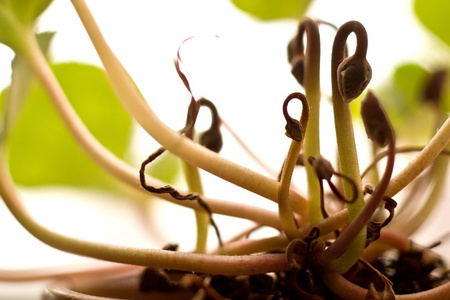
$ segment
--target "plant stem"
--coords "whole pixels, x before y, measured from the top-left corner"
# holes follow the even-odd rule
[[[107,149],[93,136],[81,120],[67,99],[45,58],[40,50],[35,38],[32,35],[24,37],[27,43],[26,50],[18,54],[23,56],[36,76],[44,88],[58,113],[61,117],[65,125],[78,143],[89,155],[96,162],[109,173],[112,174],[123,182],[131,186],[137,187],[138,184],[136,171],[130,167]]]
[[[347,205],[350,222],[354,220],[357,216],[364,204],[362,189],[362,185],[356,148],[351,114],[349,104],[345,102],[338,88],[338,79],[337,70],[339,65],[344,59],[347,37],[354,31],[357,37],[357,51],[362,51],[358,49],[367,49],[367,38],[364,27],[356,25],[360,23],[348,22],[338,29],[333,46],[331,71],[332,81],[332,99],[333,105],[336,135],[340,167],[340,172],[344,174],[353,180],[357,187],[358,196],[354,202]],[[350,245],[345,253],[339,258],[342,269],[348,268],[355,263],[362,252],[364,248],[366,237],[366,231],[363,229]],[[353,187],[346,180],[343,184],[345,196],[349,198],[353,191]]]
[[[289,202],[289,194],[292,175],[303,143],[304,133],[307,127],[309,116],[309,106],[306,97],[300,93],[293,93],[287,97],[283,104],[283,113],[287,122],[286,129],[286,135],[292,139],[290,147],[281,173],[280,184],[278,195],[278,204],[280,219],[284,232],[290,241],[298,237],[298,230],[293,211]],[[302,111],[300,121],[293,120],[289,115],[288,110],[288,105],[291,100],[297,98],[302,102]]]
[[[445,148],[450,141],[450,119],[448,118],[430,141],[416,157],[402,170],[392,179],[385,194],[389,197],[392,197],[404,188],[414,179],[424,171],[436,158]]]
[[[349,299],[360,300],[367,299],[366,296],[368,292],[367,289],[361,287],[355,284],[348,280],[340,274],[336,272],[325,272],[322,276],[322,278],[327,287],[331,289],[331,291],[343,299]]]
[[[142,270],[142,267],[99,261],[94,263],[90,262],[84,264],[70,265],[52,267],[36,268],[16,270],[0,270],[0,281],[5,282],[22,282],[44,280],[54,279],[56,280],[61,278],[62,276],[74,278],[87,277],[92,278],[111,275],[112,273],[117,274],[124,273],[124,272],[128,273],[135,270]]]
[[[220,157],[215,153],[179,134],[162,123],[151,109],[128,74],[107,44],[84,0],[72,0],[72,2],[105,68],[110,80],[124,107],[150,135],[166,149],[190,164],[203,169],[221,178],[273,201],[277,201],[278,195],[279,182]],[[293,207],[299,207],[303,218],[307,220],[307,203],[296,192],[290,191],[290,197]]]
[[[399,224],[397,222],[392,224],[398,231],[407,236],[410,236],[416,232],[423,224],[434,210],[442,198],[442,193],[447,183],[447,178],[446,176],[448,168],[449,158],[442,156],[438,156],[432,165],[429,176],[432,176],[431,181],[431,190],[424,204],[411,216],[410,216],[406,222]]]
[[[305,51],[304,74],[303,85],[305,90],[305,94],[308,100],[309,108],[309,116],[308,125],[305,131],[304,146],[303,150],[304,160],[311,156],[315,156],[320,154],[320,100],[321,96],[320,87],[320,38],[317,23],[311,19],[305,18],[301,23],[299,30],[298,38],[303,40],[303,34],[299,34],[305,31],[307,38],[307,46]],[[306,173],[307,177],[309,206],[310,210],[310,223],[316,223],[322,219],[321,211],[320,190],[320,185],[314,170],[310,164],[305,163]],[[298,44],[303,41],[297,41]]]
[[[371,169],[375,167],[380,160],[386,156],[388,152],[387,150],[384,150],[379,152],[373,157],[371,162],[370,163],[364,170],[361,174],[361,177],[364,178],[371,170]],[[423,150],[425,146],[416,145],[412,146],[397,146],[395,150],[396,154],[414,152],[419,152]],[[445,154],[450,155],[450,152],[448,151],[443,150],[441,154]],[[374,181],[377,182],[378,180]]]
[[[288,200],[291,179],[292,175],[300,150],[302,146],[302,142],[292,140],[284,165],[281,176],[280,183],[278,203],[279,213],[280,219],[282,226],[283,232],[285,233],[289,240],[292,240],[299,237],[298,229],[295,220],[293,212]]]
[[[197,232],[196,253],[205,253],[208,235],[209,215],[205,211],[197,210],[195,212],[195,216],[197,228]],[[184,169],[185,177],[189,190],[203,196],[203,189],[199,172],[198,168],[184,162]]]
[[[350,244],[366,226],[381,202],[387,188],[393,171],[395,158],[395,136],[392,128],[389,122],[387,122],[386,132],[384,135],[388,140],[388,162],[387,160],[385,171],[379,183],[368,200],[359,213],[337,239],[324,252],[319,255],[318,260],[320,264],[325,265],[329,268],[340,273],[346,271],[348,267],[343,260],[339,257],[345,250],[345,246]]]
[[[265,171],[270,175],[274,177],[274,178],[277,177],[277,172],[279,172],[280,171],[276,171],[267,164],[250,149],[242,139],[229,125],[226,121],[222,119],[221,121],[223,126],[232,136],[245,152]]]
[[[398,222],[398,220],[392,224],[398,231],[407,236],[411,236],[415,232],[416,232],[427,219],[442,198],[441,196],[447,182],[446,175],[448,170],[449,158],[447,155],[439,155],[433,162],[427,175],[432,186],[425,202],[420,208],[415,208],[415,213],[411,214],[406,222]],[[441,113],[437,107],[433,106],[435,119],[436,128],[440,128],[445,120],[447,114]],[[447,145],[441,153],[450,151],[449,145]]]

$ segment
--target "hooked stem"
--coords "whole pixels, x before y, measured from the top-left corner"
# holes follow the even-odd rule
[[[340,168],[340,172],[351,178],[357,187],[357,196],[355,201],[347,204],[350,222],[354,220],[360,211],[364,204],[362,189],[362,183],[360,175],[359,166],[349,103],[345,101],[339,90],[338,83],[338,76],[337,72],[339,64],[345,59],[346,43],[348,37],[351,33],[355,33],[357,38],[357,47],[355,53],[356,56],[365,55],[367,48],[367,35],[363,26],[354,20],[346,23],[338,29],[333,46],[332,55],[331,71],[332,81],[332,98],[334,114],[335,126]],[[361,230],[359,234],[350,245],[345,253],[341,257],[347,261],[342,267],[345,269],[353,265],[364,249],[366,234],[365,230]],[[347,198],[351,198],[353,191],[353,186],[348,182],[343,182],[344,193]]]
[[[302,93],[293,93],[287,97],[283,105],[283,113],[288,124],[286,127],[286,135],[292,138],[291,144],[282,170],[278,195],[278,204],[280,220],[282,225],[282,228],[289,240],[290,240],[300,237],[291,206],[289,202],[290,185],[292,176],[303,141],[303,133],[307,126],[309,115],[309,108],[307,99]],[[290,100],[297,98],[302,102],[303,108],[300,121],[293,120],[289,115],[287,111],[287,107],[290,101]]]
[[[303,151],[303,155],[305,159],[311,156],[315,156],[320,154],[320,128],[319,124],[320,118],[320,99],[321,95],[320,88],[320,39],[318,25],[315,21],[309,18],[304,18],[299,26],[298,33],[294,41],[297,45],[296,49],[303,52],[303,38],[306,33],[307,43],[304,55],[304,67],[303,86],[305,90],[305,95],[308,100],[309,110],[309,116],[308,125],[305,132]],[[316,223],[322,219],[320,208],[320,198],[321,196],[319,183],[316,179],[314,170],[309,164],[305,164],[306,173],[307,177],[309,205],[310,209],[310,223]],[[303,53],[297,53],[297,55],[303,55]]]

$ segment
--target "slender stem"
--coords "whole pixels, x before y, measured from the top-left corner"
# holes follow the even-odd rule
[[[431,167],[430,173],[429,174],[432,178],[432,186],[425,202],[420,208],[419,210],[416,209],[414,214],[411,215],[405,223],[399,224],[393,224],[394,228],[398,228],[400,232],[401,232],[407,236],[410,236],[416,232],[423,224],[427,220],[430,215],[435,209],[438,204],[442,200],[442,193],[447,183],[447,179],[446,175],[448,170],[449,157],[438,156]]]
[[[192,96],[185,127],[182,131],[184,132],[185,136],[192,140],[195,134],[195,125],[200,107],[205,105],[210,110],[212,118],[210,128],[203,133],[202,137],[206,137],[202,144],[209,149],[219,152],[222,147],[222,137],[220,131],[221,120],[219,116],[216,108],[213,103],[208,100],[203,98],[197,101],[195,100],[185,76],[179,69],[179,64],[181,60],[178,52],[177,70],[186,86],[191,93]],[[196,210],[195,215],[197,232],[196,253],[205,253],[207,245],[209,223],[212,222],[212,216],[208,215],[212,212]],[[199,169],[196,167],[183,161],[185,177],[189,190],[202,196],[204,193]],[[220,247],[222,245],[219,230],[215,224],[214,225],[219,242]],[[191,106],[196,113],[192,113]],[[200,137],[200,143],[202,140]]]
[[[240,203],[236,203],[220,199],[216,199],[204,197],[203,198],[208,205],[214,214],[215,213],[249,220],[261,225],[266,226],[272,227],[277,229],[281,229],[281,224],[277,213],[273,211],[256,206],[251,205],[247,205]],[[199,210],[205,210],[197,204],[197,200],[192,203],[188,203],[184,204],[186,207],[190,207]],[[179,204],[179,202],[174,202]]]
[[[277,177],[277,172],[279,171],[276,171],[268,165],[267,166],[266,162],[256,155],[249,146],[247,146],[245,142],[240,137],[229,125],[229,124],[222,119],[221,122],[222,122],[222,126],[229,132],[236,141],[249,156],[270,175],[274,177],[274,178]]]
[[[278,195],[279,182],[223,158],[211,151],[192,141],[166,126],[155,114],[144,99],[129,75],[108,46],[84,0],[71,0],[93,43],[106,70],[110,80],[124,107],[150,135],[166,149],[190,164],[201,168],[221,178],[253,192],[273,201],[277,201]],[[297,193],[291,191],[290,198],[293,206],[302,208],[299,212],[303,214],[307,211],[307,205]],[[301,216],[307,219],[306,215]]]
[[[354,22],[348,22],[341,26],[337,32],[333,46],[331,67],[332,85],[332,97],[334,113],[335,127],[340,166],[341,173],[351,178],[356,185],[358,196],[354,202],[347,204],[350,221],[354,220],[363,206],[364,202],[362,191],[362,185],[356,148],[351,114],[349,104],[345,102],[338,88],[338,79],[337,70],[340,63],[344,60],[347,38],[353,31],[357,37],[357,46],[355,55],[364,55],[367,48],[367,36],[363,26],[358,23]],[[354,264],[362,252],[364,248],[366,237],[366,231],[362,229],[356,238],[349,247],[342,257],[349,259],[348,267]],[[353,192],[353,187],[347,182],[343,183],[345,197],[350,198]]]
[[[41,51],[34,36],[27,36],[23,38],[27,41],[27,46],[23,52],[19,54],[23,56],[38,79],[44,88],[58,113],[66,126],[76,141],[86,152],[93,160],[109,173],[128,185],[134,187],[139,187],[139,183],[136,170],[132,168],[116,156],[99,142],[92,134],[79,117],[69,102]]]
[[[396,226],[402,234],[409,236],[416,232],[427,219],[441,199],[442,193],[447,181],[446,178],[446,174],[448,170],[449,159],[448,155],[443,155],[439,155],[432,164],[428,173],[429,181],[431,180],[432,186],[425,202],[420,208],[416,208],[415,213],[410,215],[407,221],[392,226]],[[437,106],[432,106],[435,119],[436,128],[438,128],[442,125],[446,118],[447,114],[441,113]],[[447,153],[450,151],[450,147],[448,144],[445,149],[440,154]]]
[[[302,142],[292,140],[285,162],[282,172],[281,176],[279,192],[278,204],[280,220],[282,225],[283,232],[285,233],[289,240],[294,240],[292,239],[298,238],[298,229],[295,220],[293,212],[288,200],[290,185],[291,180],[293,171],[294,170],[299,153],[302,146]]]
[[[291,143],[282,171],[280,181],[280,186],[278,194],[278,204],[280,219],[283,231],[290,240],[292,240],[299,237],[297,225],[294,216],[293,211],[289,202],[289,194],[292,175],[303,143],[304,134],[304,130],[306,130],[309,117],[309,107],[307,99],[303,94],[297,93],[293,93],[287,97],[283,104],[283,113],[289,125],[293,123],[293,128],[296,133],[300,132],[300,136],[296,136],[289,131],[289,127],[287,124],[286,129],[288,130],[286,134],[292,139]],[[287,108],[290,101],[296,98],[302,102],[302,113],[299,121],[296,122],[288,115]]]
[[[61,278],[62,276],[74,278],[87,277],[92,278],[111,275],[112,273],[117,274],[126,272],[127,273],[134,270],[142,270],[142,267],[120,264],[115,264],[113,263],[100,261],[95,263],[91,262],[84,264],[58,266],[54,267],[36,268],[21,270],[8,270],[0,269],[0,281],[7,282],[21,282],[42,280],[55,279]]]
[[[322,278],[327,287],[334,293],[343,299],[349,299],[360,300],[367,299],[366,296],[368,292],[367,289],[361,287],[353,283],[347,279],[337,272],[325,272],[322,276]]]
[[[309,116],[308,125],[305,131],[304,152],[304,158],[320,154],[320,128],[319,124],[320,118],[320,99],[321,95],[320,88],[320,38],[317,23],[311,19],[306,18],[301,22],[297,39],[303,39],[303,30],[306,34],[307,40],[307,46],[305,51],[304,74],[303,85],[305,90],[305,94],[308,100],[309,108]],[[305,164],[308,188],[308,197],[310,205],[310,222],[315,223],[321,220],[322,216],[320,210],[320,190],[319,183],[316,177],[315,172],[311,165]]]
[[[207,239],[208,235],[209,215],[205,211],[196,210],[195,215],[197,228],[197,232],[196,253],[205,253],[206,249]],[[198,168],[195,167],[184,162],[184,167],[185,177],[189,190],[203,196],[203,189],[199,172]]]
[[[388,149],[389,153],[385,171],[378,185],[357,216],[335,241],[324,252],[320,254],[318,259],[321,264],[326,265],[331,269],[340,272],[346,271],[348,267],[345,263],[345,259],[341,259],[339,256],[345,251],[345,246],[350,244],[355,238],[365,227],[367,223],[373,215],[384,195],[389,183],[393,170],[395,158],[395,138],[393,134],[392,127],[391,130],[392,137],[389,142]]]
[[[370,170],[376,166],[378,162],[388,154],[388,150],[384,150],[379,152],[373,157],[371,162],[370,163],[364,170],[361,174],[362,179],[363,178],[368,174]],[[397,146],[395,150],[396,154],[414,152],[420,152],[426,146]],[[442,151],[442,154],[450,154],[448,151]]]
[[[345,174],[353,180],[359,188],[357,200],[348,205],[350,219],[353,220],[356,216],[364,203],[362,198],[361,181],[353,128],[351,113],[349,104],[345,103],[343,98],[339,91],[337,80],[338,80],[337,71],[339,65],[344,59],[345,48],[347,38],[353,31],[357,35],[358,43],[355,55],[357,53],[361,54],[362,48],[367,48],[367,39],[365,31],[362,26],[356,26],[354,22],[348,22],[338,29],[333,47],[331,72],[332,80],[332,95],[336,133],[339,155],[341,173]],[[344,183],[344,192],[347,197],[354,191],[349,183]]]
[[[443,125],[424,148],[407,166],[396,175],[391,181],[386,192],[386,196],[392,197],[404,188],[414,179],[424,171],[436,158],[445,148],[450,141],[450,118],[447,118]]]

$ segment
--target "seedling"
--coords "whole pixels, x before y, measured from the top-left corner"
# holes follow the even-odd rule
[[[43,242],[60,250],[108,261],[147,267],[145,276],[162,283],[158,288],[142,282],[142,289],[165,289],[195,287],[215,299],[236,296],[227,294],[228,284],[243,287],[242,278],[251,286],[240,291],[246,295],[294,299],[303,298],[314,299],[338,296],[345,299],[394,298],[397,292],[395,275],[385,273],[393,264],[382,264],[384,274],[374,268],[382,254],[376,250],[387,246],[401,252],[398,262],[414,255],[406,236],[396,233],[395,214],[396,203],[392,198],[423,172],[444,150],[450,138],[450,121],[446,120],[428,144],[421,148],[397,148],[393,127],[374,91],[364,92],[371,78],[371,68],[366,59],[368,37],[363,25],[355,21],[350,21],[337,28],[332,51],[332,101],[339,162],[333,163],[321,156],[319,137],[320,104],[321,98],[319,77],[320,55],[319,25],[323,23],[305,17],[300,23],[297,35],[289,45],[288,58],[292,66],[292,73],[306,93],[293,91],[279,107],[286,120],[285,134],[291,143],[278,179],[265,176],[223,158],[219,152],[223,142],[220,133],[222,122],[212,100],[194,98],[188,78],[181,69],[181,57],[177,58],[175,66],[182,82],[191,94],[185,127],[178,131],[172,130],[161,121],[144,99],[134,83],[105,41],[84,1],[76,0],[71,1],[96,49],[112,85],[126,111],[162,146],[142,162],[140,170],[134,169],[109,151],[91,134],[72,107],[47,63],[34,34],[34,20],[50,2],[35,0],[24,7],[8,2],[0,5],[0,17],[3,23],[0,33],[0,41],[12,48],[18,57],[24,60],[44,88],[63,121],[77,142],[95,163],[121,182],[144,194],[148,193],[195,210],[198,230],[196,253],[178,251],[175,245],[160,250],[101,244],[55,233],[36,222],[24,206],[8,167],[8,161],[11,133],[18,110],[13,109],[16,99],[10,94],[0,145],[0,194],[15,217],[28,231]],[[388,148],[373,159],[372,170],[381,157],[387,157],[383,174],[368,187],[363,186],[356,149],[350,102],[364,98],[361,104],[361,115],[368,138],[376,145],[375,149]],[[277,212],[227,201],[210,199],[203,194],[198,167],[278,204]],[[171,152],[186,163],[189,191],[181,191],[146,174],[146,167],[166,151]],[[245,239],[254,228],[229,241],[222,241],[219,228],[213,219],[217,213],[252,220],[259,226],[268,226],[279,230],[279,234],[259,239]],[[450,295],[450,283],[444,274],[431,285],[403,290],[400,299],[442,299]],[[194,127],[201,107],[207,107],[212,115],[212,126],[198,138]],[[397,174],[393,176],[395,157],[407,150],[419,151],[418,155]],[[308,194],[303,195],[291,187],[292,172],[307,172]],[[214,226],[219,242],[216,250],[210,252],[205,245],[208,225]],[[292,118],[288,109],[290,101],[301,101],[302,109],[299,120]],[[431,276],[431,269],[445,268],[440,259],[436,264],[424,263],[422,276]],[[352,55],[347,49],[347,39],[353,32],[356,37],[356,49]],[[329,211],[326,205],[337,201],[343,209]],[[322,182],[327,182],[333,195],[327,195]]]

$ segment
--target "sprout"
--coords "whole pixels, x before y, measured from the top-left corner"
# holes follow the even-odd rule
[[[372,70],[370,66],[365,57],[360,58],[356,56],[352,56],[345,59],[338,67],[337,73],[338,79],[338,87],[340,92],[342,96],[346,102],[350,102],[356,98],[362,93],[369,83],[371,79],[372,75]]]

